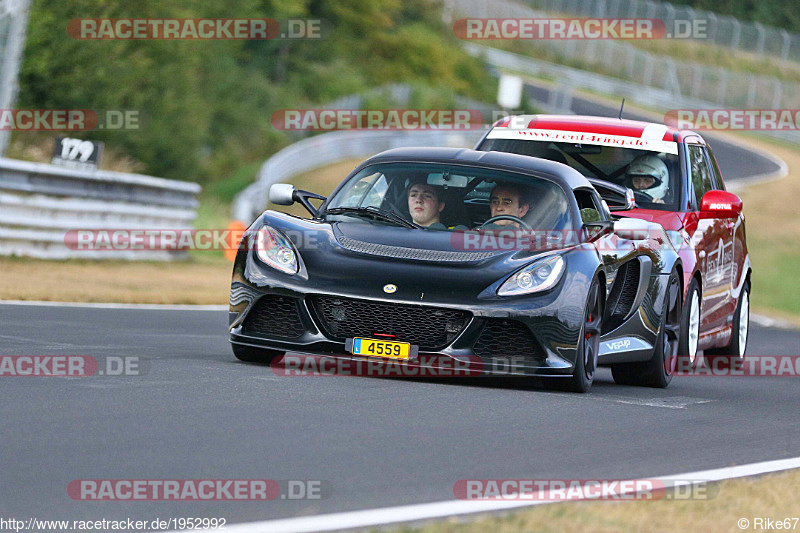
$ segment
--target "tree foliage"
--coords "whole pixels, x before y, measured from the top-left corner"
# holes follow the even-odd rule
[[[156,175],[203,181],[222,178],[249,162],[265,158],[289,140],[270,125],[271,114],[278,109],[318,106],[339,97],[389,83],[417,83],[484,100],[492,100],[494,83],[479,61],[463,53],[451,32],[441,24],[438,7],[427,0],[242,0],[232,3],[209,0],[138,0],[130,3],[113,0],[34,0],[28,30],[28,38],[21,72],[18,107],[54,109],[138,110],[142,117],[139,131],[92,131],[83,135],[117,147],[144,164],[146,172]],[[66,33],[67,22],[77,18],[320,18],[333,28],[325,40],[226,40],[75,40]]]

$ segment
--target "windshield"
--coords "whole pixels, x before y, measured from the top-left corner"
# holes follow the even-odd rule
[[[678,155],[628,148],[559,142],[506,139],[486,139],[478,149],[485,151],[500,151],[542,158],[566,164],[575,169],[585,176],[604,180],[633,189],[639,207],[650,209],[675,211],[679,210],[680,191],[680,167]]]
[[[566,192],[556,183],[547,179],[467,166],[420,163],[391,163],[370,165],[349,178],[330,200],[323,215],[326,220],[348,222],[394,225],[407,221],[422,229],[447,231],[479,228],[512,227],[529,227],[535,229],[573,229]],[[399,215],[404,221],[395,220]]]

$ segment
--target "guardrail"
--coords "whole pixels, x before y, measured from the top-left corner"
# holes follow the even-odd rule
[[[706,100],[684,96],[661,88],[638,84],[612,77],[545,61],[473,43],[464,43],[465,50],[473,56],[480,57],[487,63],[495,68],[511,72],[556,80],[563,94],[568,94],[574,89],[584,89],[600,93],[623,97],[651,108],[666,110],[675,109],[714,109],[722,106]],[[758,134],[800,143],[800,130],[760,130]]]
[[[53,165],[0,158],[0,255],[17,255],[53,259],[76,258],[146,260],[171,260],[186,257],[186,252],[176,251],[114,250],[90,251],[72,250],[65,243],[65,234],[71,229],[190,229],[196,216],[197,198],[202,187],[195,183],[170,180],[143,175],[104,171],[88,171],[68,169]]]
[[[248,224],[267,207],[269,189],[272,184],[285,181],[295,176],[326,165],[353,158],[364,158],[392,148],[415,146],[435,146],[472,147],[484,132],[483,128],[471,130],[423,130],[415,131],[393,130],[386,131],[368,130],[337,131],[309,137],[291,145],[276,153],[262,165],[256,181],[237,195],[233,204],[232,215],[235,220]]]
[[[660,19],[668,22],[676,20],[691,21],[702,21],[707,37],[696,40],[702,42],[764,56],[770,56],[786,61],[800,61],[800,34],[788,32],[784,29],[763,25],[757,22],[743,22],[733,17],[693,8],[687,5],[674,5],[668,2],[656,2],[649,0],[583,0],[579,2],[572,0],[524,0],[533,8],[554,13],[568,13],[581,17],[604,18],[641,18]]]
[[[639,98],[629,98],[649,105],[651,96],[659,99],[658,105],[666,109],[685,108],[782,109],[795,109],[800,107],[800,84],[767,76],[706,65],[649,52],[623,41],[611,39],[568,39],[564,40],[534,40],[530,42],[548,52],[561,63],[572,63],[572,67],[555,68],[554,64],[539,60],[525,62],[500,53],[489,52],[495,59],[502,58],[505,64],[521,72],[531,72],[527,65],[534,65],[537,72],[547,71],[548,75],[559,76],[568,71],[572,83],[584,88],[599,90],[595,83],[611,86],[632,88]],[[444,20],[453,20],[460,17],[489,18],[543,18],[549,15],[522,4],[506,0],[487,2],[480,0],[447,0]],[[797,132],[771,131],[764,134],[796,142]],[[476,50],[477,42],[465,42],[469,50]],[[550,2],[531,2],[537,5],[543,4],[554,5]],[[622,91],[611,93],[625,95]],[[477,49],[487,50],[485,46]]]

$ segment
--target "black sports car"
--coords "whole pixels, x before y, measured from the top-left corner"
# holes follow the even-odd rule
[[[230,338],[235,356],[247,362],[269,362],[289,351],[360,360],[377,358],[414,366],[452,360],[480,365],[483,374],[508,374],[546,377],[558,387],[584,392],[590,388],[597,365],[613,365],[615,381],[666,388],[676,351],[681,312],[682,272],[679,258],[661,226],[632,218],[614,219],[599,190],[623,209],[629,190],[590,182],[577,171],[560,163],[515,154],[444,148],[407,148],[386,151],[363,162],[326,198],[283,184],[273,185],[269,196],[275,204],[302,203],[312,216],[308,219],[268,210],[256,219],[241,243],[234,266],[230,302]]]

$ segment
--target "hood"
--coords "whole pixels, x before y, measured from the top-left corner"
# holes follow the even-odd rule
[[[397,291],[391,298],[424,302],[428,300],[462,302],[465,294],[477,296],[490,286],[533,261],[544,252],[532,252],[519,250],[467,251],[453,242],[455,232],[413,229],[357,223],[324,223],[271,212],[264,216],[264,222],[286,233],[295,244],[307,274],[306,290],[312,285],[321,292],[360,295],[370,298],[383,294],[382,289],[385,284],[397,285]]]

